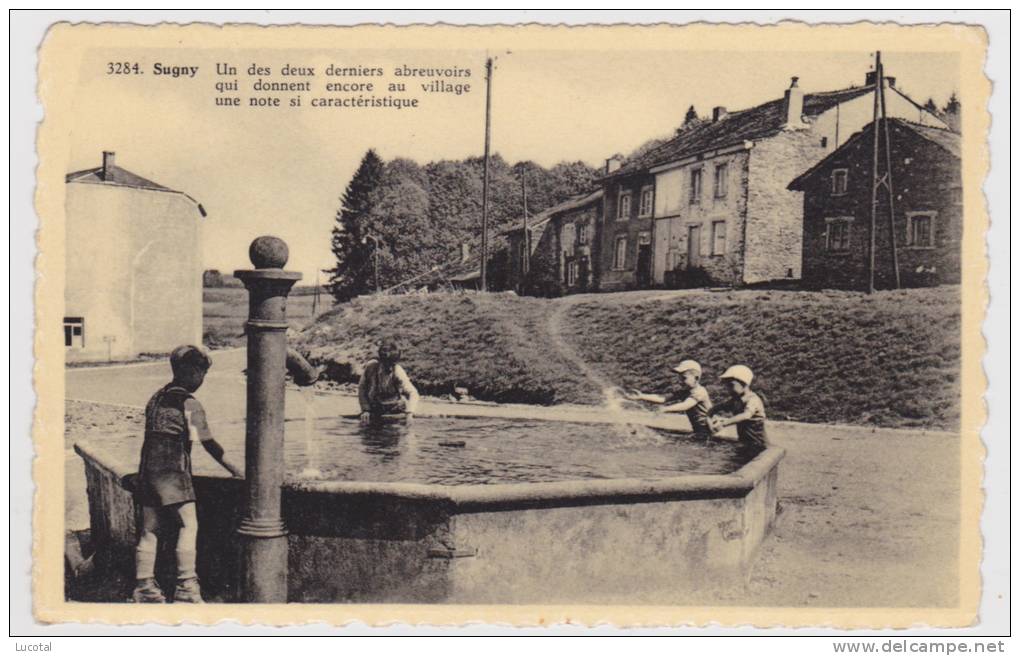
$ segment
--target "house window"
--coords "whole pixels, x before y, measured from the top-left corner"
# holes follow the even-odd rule
[[[642,188],[640,197],[639,212],[639,217],[648,217],[652,215],[653,211],[653,202],[654,198],[653,187],[647,186]]]
[[[690,192],[689,201],[691,205],[700,204],[702,180],[702,168],[691,169],[690,186]]]
[[[726,221],[716,221],[712,223],[712,255],[721,255],[725,254],[726,244]]]
[[[724,198],[727,194],[728,182],[728,164],[724,163],[716,165],[715,169],[714,188],[714,198]]]
[[[577,226],[577,240],[580,245],[586,245],[588,242],[588,224],[581,224]]]
[[[568,286],[573,286],[577,283],[578,267],[578,261],[570,261],[567,267],[567,282]]]
[[[847,188],[848,170],[844,168],[845,169],[835,169],[832,173],[832,195],[836,196],[846,194]]]
[[[575,224],[571,223],[567,223],[562,226],[561,235],[561,247],[563,252],[568,255],[572,255],[575,247]]]
[[[82,317],[63,317],[63,323],[65,346],[67,348],[84,348],[84,321]]]
[[[850,230],[852,218],[847,217],[841,217],[837,218],[827,219],[826,242],[826,250],[835,253],[841,253],[850,251]]]
[[[907,212],[907,245],[916,248],[930,248],[934,247],[934,233],[933,229],[935,212]]]
[[[627,242],[627,237],[624,235],[616,237],[614,255],[614,268],[620,270],[624,269],[626,266]]]
[[[625,192],[621,192],[619,198],[617,220],[626,220],[630,217],[631,201],[631,194],[630,190]]]

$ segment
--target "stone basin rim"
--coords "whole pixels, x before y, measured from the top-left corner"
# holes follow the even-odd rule
[[[735,472],[728,474],[690,474],[659,478],[584,479],[566,481],[455,485],[420,483],[355,481],[286,480],[283,486],[284,493],[306,493],[371,498],[392,498],[407,501],[427,501],[438,502],[460,510],[474,510],[556,505],[597,504],[625,501],[650,502],[680,499],[733,498],[746,496],[785,456],[784,448],[773,446],[767,448]],[[74,444],[74,451],[84,459],[113,473],[125,489],[129,489],[137,469],[103,459],[96,444],[83,440]],[[228,479],[224,476],[196,476],[196,479]]]

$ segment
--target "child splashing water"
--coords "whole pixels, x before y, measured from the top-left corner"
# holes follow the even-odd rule
[[[154,577],[158,539],[157,532],[169,511],[180,526],[176,545],[177,583],[173,596],[175,602],[203,603],[196,571],[196,545],[198,524],[192,475],[191,454],[192,441],[197,438],[208,453],[235,477],[243,477],[241,470],[226,459],[223,449],[211,435],[204,410],[193,394],[203,383],[212,362],[203,348],[187,345],[176,348],[169,357],[174,379],[151,396],[145,410],[145,431],[135,495],[142,511],[142,524],[136,551],[136,584],[132,598],[136,603],[162,603],[166,600]]]
[[[642,401],[659,404],[661,412],[682,412],[686,414],[695,437],[708,440],[715,434],[710,419],[712,404],[708,392],[700,383],[702,372],[700,364],[693,360],[685,360],[671,370],[679,375],[682,391],[678,394],[668,397],[656,394],[646,394],[634,389],[625,397],[634,401]]]

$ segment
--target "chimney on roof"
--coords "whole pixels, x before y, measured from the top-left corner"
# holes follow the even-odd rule
[[[792,77],[790,87],[784,92],[783,107],[784,125],[788,128],[794,128],[803,126],[802,113],[803,115],[804,93],[798,86],[799,77]]]
[[[877,75],[876,71],[872,70],[867,72],[866,75],[865,86],[874,87]],[[896,78],[892,76],[885,75],[884,78],[886,83],[888,87],[894,87],[895,85]]]
[[[467,242],[461,242],[460,247],[460,263],[466,263],[470,258],[470,244]]]
[[[108,180],[111,176],[112,170],[115,165],[115,152],[111,151],[103,151],[102,156],[102,174],[101,176],[104,181]]]
[[[621,168],[623,158],[621,154],[616,154],[606,160],[605,165],[605,173],[609,174],[614,172]]]
[[[724,119],[728,116],[728,112],[724,106],[715,106],[712,111],[712,119],[713,123],[718,122]]]

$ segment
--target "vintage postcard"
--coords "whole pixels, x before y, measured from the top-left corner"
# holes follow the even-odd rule
[[[41,45],[38,92],[45,114],[39,127],[34,540],[34,613],[39,622],[461,623],[831,627],[961,627],[975,622],[980,592],[984,318],[988,96],[984,30],[963,25],[418,26],[288,27],[54,24]]]

